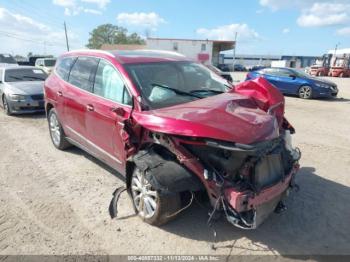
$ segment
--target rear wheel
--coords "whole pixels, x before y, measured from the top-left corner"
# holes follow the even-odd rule
[[[4,95],[2,99],[4,111],[6,115],[12,115],[11,109],[9,104],[8,103],[8,102],[5,95]]]
[[[321,77],[322,75],[323,77],[323,73],[321,71],[319,72],[318,72],[317,76]]]
[[[58,119],[55,109],[51,109],[49,112],[48,117],[49,126],[50,134],[51,139],[54,145],[57,149],[63,150],[71,146],[71,145],[66,139],[61,125]]]
[[[301,88],[300,86],[299,93],[299,97],[303,99],[311,99],[312,97],[312,88],[309,86],[302,86]]]
[[[344,77],[344,73],[342,71],[339,75],[340,78],[343,78]]]
[[[149,181],[146,178],[144,174],[139,168],[135,167],[131,180],[131,193],[133,201],[134,206],[140,218],[147,223],[152,225],[159,226],[164,224],[168,222],[175,217],[174,213],[180,209],[181,203],[180,194],[161,194],[153,188]]]

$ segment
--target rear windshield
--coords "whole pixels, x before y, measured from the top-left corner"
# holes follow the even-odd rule
[[[20,68],[22,69],[7,69],[5,72],[5,82],[11,82],[30,81],[44,81],[47,77],[47,75],[43,70],[35,68],[30,68],[26,69]]]
[[[44,65],[48,67],[52,67],[55,66],[56,60],[57,59],[45,59],[44,61]]]
[[[0,54],[0,63],[15,64],[17,64],[16,60],[10,55],[2,54]]]

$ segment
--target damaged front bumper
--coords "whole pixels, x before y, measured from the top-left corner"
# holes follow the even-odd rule
[[[251,191],[244,191],[240,192],[232,188],[225,189],[225,197],[223,203],[222,203],[226,218],[229,222],[238,227],[245,229],[255,229],[275,210],[278,204],[286,196],[288,196],[290,190],[295,187],[294,178],[299,169],[299,164],[295,164],[289,175],[284,178],[285,179],[272,186],[264,189],[257,194]],[[251,213],[249,222],[240,214],[250,212]]]

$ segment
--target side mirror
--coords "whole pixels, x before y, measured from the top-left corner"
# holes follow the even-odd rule
[[[288,75],[293,79],[296,79],[296,75],[290,74],[292,75]]]

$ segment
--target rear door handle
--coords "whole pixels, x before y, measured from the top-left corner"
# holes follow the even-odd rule
[[[90,112],[94,111],[94,109],[93,105],[89,104],[86,106],[87,111],[91,111]]]
[[[62,95],[64,94],[60,91],[57,91],[57,95],[60,97],[64,96]]]

